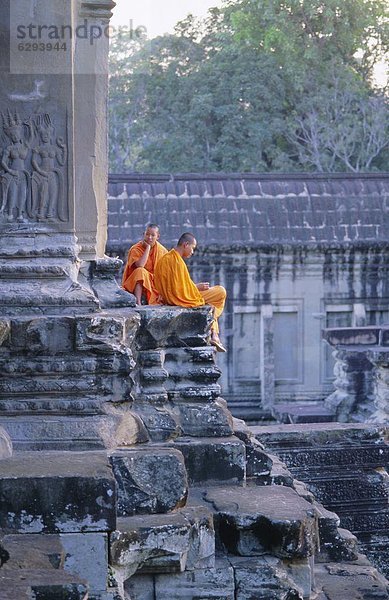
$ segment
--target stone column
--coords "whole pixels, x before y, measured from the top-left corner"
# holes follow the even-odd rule
[[[273,312],[272,305],[261,305],[260,347],[260,368],[261,394],[262,406],[266,409],[270,409],[274,406],[275,400],[275,385],[274,362],[274,335]]]
[[[13,0],[0,3],[0,63],[2,82],[0,94],[0,421],[17,449],[89,449],[130,442],[137,438],[140,420],[127,412],[132,390],[131,373],[134,367],[132,343],[140,322],[133,311],[118,314],[106,309],[133,305],[131,295],[119,289],[113,277],[119,262],[105,258],[107,157],[106,127],[108,26],[114,2],[110,0]]]
[[[75,74],[75,114],[74,125],[76,173],[75,184],[76,205],[75,210],[75,225],[77,238],[80,246],[80,259],[91,260],[104,257],[107,234],[107,184],[108,180],[107,157],[107,128],[108,62],[109,30],[109,22],[115,2],[111,0],[81,0],[79,10],[76,14],[76,23],[81,33],[86,25],[90,40],[86,47],[85,40],[77,36],[75,42],[74,56]]]

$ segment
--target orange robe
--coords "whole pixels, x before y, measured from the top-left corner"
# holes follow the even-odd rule
[[[226,297],[226,290],[221,286],[215,286],[211,287],[207,290],[200,292],[192,280],[184,260],[176,250],[172,249],[166,254],[161,259],[156,266],[154,274],[154,284],[165,304],[190,308],[209,304],[213,306],[215,319],[213,323],[212,328],[215,332],[219,331],[217,319],[222,313],[224,308]]]
[[[135,263],[141,258],[144,252],[145,248],[142,241],[141,241],[131,247],[128,254],[127,264],[124,270],[122,281],[122,287],[128,291],[133,293],[138,282],[142,283],[143,288],[145,292],[148,304],[155,304],[159,303],[158,298],[159,295],[154,286],[154,273],[156,265],[161,258],[167,253],[167,249],[157,241],[151,249],[147,261],[143,267],[136,267]]]

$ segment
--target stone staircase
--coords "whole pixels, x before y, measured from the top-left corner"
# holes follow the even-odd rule
[[[387,472],[389,453],[385,430],[377,425],[328,423],[303,425],[302,424],[278,425],[250,428],[257,439],[261,441],[269,452],[274,453],[284,462],[294,477],[304,482],[317,499],[327,508],[339,514],[341,526],[353,532],[358,538],[361,550],[387,577],[389,572],[389,480]]]
[[[234,436],[222,438],[182,438],[166,443],[148,443],[102,452],[41,452],[37,461],[33,452],[18,452],[0,460],[0,520],[2,531],[0,546],[0,598],[7,600],[87,600],[345,600],[389,599],[388,583],[357,549],[355,536],[340,528],[337,515],[325,509],[302,483],[295,479],[276,456],[269,455],[244,422],[234,421]]]

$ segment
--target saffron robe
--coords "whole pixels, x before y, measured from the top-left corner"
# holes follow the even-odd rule
[[[215,318],[211,328],[217,333],[219,331],[217,319],[222,313],[224,308],[226,297],[226,291],[221,285],[214,286],[204,291],[199,291],[195,284],[192,280],[184,260],[176,250],[172,249],[160,259],[155,269],[154,276],[154,284],[161,297],[164,304],[179,306],[190,308],[209,304],[214,307],[214,314]]]
[[[122,287],[133,294],[137,283],[141,283],[147,300],[147,304],[156,304],[160,303],[159,299],[159,295],[154,286],[154,273],[156,265],[161,258],[167,253],[167,249],[157,241],[151,249],[147,261],[143,267],[136,267],[135,263],[141,258],[145,250],[142,240],[131,247],[129,251],[126,266],[123,273],[122,282]]]

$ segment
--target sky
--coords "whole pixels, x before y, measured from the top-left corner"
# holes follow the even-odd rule
[[[134,31],[139,25],[147,28],[147,36],[150,38],[172,32],[175,24],[186,17],[188,13],[201,17],[206,15],[208,9],[214,6],[221,6],[223,0],[115,0],[116,4],[111,21],[111,25],[115,27],[124,26],[129,26],[131,19]]]

